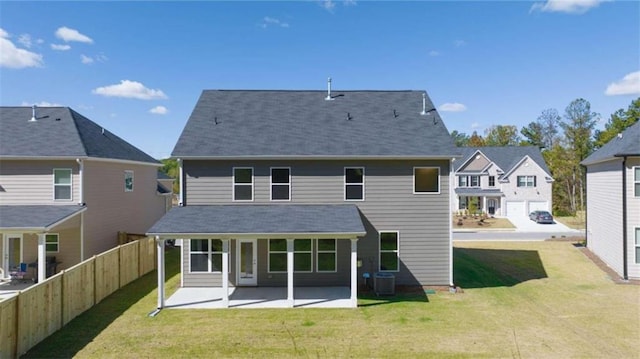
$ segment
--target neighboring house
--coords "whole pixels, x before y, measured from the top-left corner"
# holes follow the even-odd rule
[[[145,233],[150,226],[166,212],[166,204],[170,197],[159,193],[157,168],[162,165],[150,156],[68,107],[0,107],[0,240],[0,277],[5,278],[22,263],[29,264],[28,277],[41,278],[58,270],[71,267],[83,260],[116,246],[118,231]]]
[[[623,278],[640,280],[640,122],[637,122],[585,159],[581,164],[586,167],[586,196],[587,200],[586,213],[586,230],[587,247]]]
[[[203,92],[172,153],[180,162],[181,206],[174,208],[148,231],[161,240],[183,237],[181,283],[182,287],[223,287],[228,300],[228,286],[286,286],[288,305],[293,305],[293,286],[342,286],[351,288],[351,304],[356,306],[357,282],[366,273],[386,272],[394,274],[396,285],[453,285],[450,212],[450,176],[452,160],[458,153],[446,128],[424,91],[343,91],[332,94],[320,91],[228,91],[208,90]],[[164,304],[160,287],[159,308]]]
[[[525,216],[535,210],[543,210],[552,211],[552,177],[538,147],[530,146],[507,146],[503,147],[461,147],[464,156],[454,162],[455,178],[455,192],[453,208],[457,210],[464,210],[469,208],[469,202],[475,197],[478,209],[489,215],[506,217]]]

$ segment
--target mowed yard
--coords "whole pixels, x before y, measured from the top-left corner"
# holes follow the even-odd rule
[[[455,280],[465,293],[438,292],[427,296],[406,294],[390,298],[361,298],[357,309],[297,309],[164,310],[154,318],[146,316],[156,307],[156,277],[154,271],[114,294],[27,353],[26,358],[66,357],[97,358],[213,358],[222,357],[262,358],[311,357],[402,358],[429,357],[448,358],[638,358],[640,351],[640,286],[616,284],[570,242],[457,242],[454,250]],[[177,249],[169,253],[169,289],[177,286]]]

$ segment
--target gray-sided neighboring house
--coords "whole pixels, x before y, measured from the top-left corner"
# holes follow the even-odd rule
[[[345,287],[350,295],[350,306],[356,306],[357,286],[362,285],[367,272],[373,280],[375,273],[389,273],[395,276],[395,284],[408,286],[453,285],[450,212],[450,177],[453,157],[460,156],[442,120],[424,91],[342,91],[329,93],[324,91],[246,91],[204,90],[201,95],[172,153],[180,162],[181,207],[173,208],[147,232],[161,240],[182,238],[181,287],[223,287],[222,304],[229,304],[229,288],[242,286],[287,288],[287,304],[294,306],[294,287]],[[159,289],[158,308],[164,307],[163,287]],[[160,257],[160,276],[164,264]]]
[[[453,205],[454,210],[464,210],[469,208],[469,203],[472,198],[476,198],[477,208],[487,214],[502,217],[523,217],[536,210],[552,211],[552,185],[553,179],[538,147],[530,146],[505,146],[503,147],[461,147],[464,156],[454,162],[455,178],[455,193]]]
[[[157,169],[162,165],[153,158],[87,118],[67,107],[0,107],[0,241],[0,278],[6,279],[24,263],[27,267],[26,278],[43,278],[116,246],[118,231],[143,233],[165,213],[171,196],[159,192]]]
[[[586,193],[587,203],[586,207],[587,247],[623,278],[640,280],[640,122],[637,122],[585,159],[581,164],[586,167]]]

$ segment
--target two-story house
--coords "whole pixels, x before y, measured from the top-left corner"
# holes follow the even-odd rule
[[[545,210],[551,212],[552,208],[552,184],[553,180],[539,148],[532,146],[506,146],[504,147],[460,147],[463,157],[454,162],[455,178],[455,193],[453,206],[454,210],[465,210],[469,208],[470,201],[474,200],[478,210],[489,215],[506,217],[511,216],[522,217],[535,210]]]
[[[2,242],[0,246],[0,277],[5,279],[23,263],[29,265],[26,277],[44,278],[58,270],[68,268],[93,255],[100,253],[117,245],[117,231],[143,233],[165,213],[171,195],[159,192],[157,171],[161,164],[148,155],[97,124],[68,107],[0,107],[0,235]]]
[[[629,279],[640,280],[640,122],[636,122],[580,163],[586,167],[586,231],[587,247],[625,280]]]
[[[162,242],[166,239],[182,238],[181,287],[222,287],[221,304],[229,306],[229,286],[287,287],[287,306],[295,306],[294,287],[346,287],[350,306],[356,306],[358,284],[380,272],[393,274],[396,286],[453,285],[450,212],[450,176],[452,160],[458,152],[445,126],[424,91],[236,91],[206,90],[201,95],[172,153],[180,162],[181,207],[175,207],[148,231]],[[159,258],[159,309],[164,306],[163,279],[164,258]]]

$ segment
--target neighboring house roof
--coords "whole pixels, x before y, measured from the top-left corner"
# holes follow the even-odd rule
[[[0,230],[31,230],[46,231],[59,224],[86,210],[86,206],[70,205],[2,205],[0,208]]]
[[[36,107],[36,121],[30,121],[32,117],[32,107],[0,107],[0,156],[15,158],[67,157],[87,158],[87,157],[145,162],[155,164],[159,162],[139,149],[68,107]]]
[[[516,166],[520,163],[526,155],[530,158],[544,170],[547,174],[551,173],[543,157],[539,148],[534,146],[497,146],[495,147],[460,147],[462,154],[462,158],[454,161],[454,170],[457,171],[478,151],[482,152],[486,157],[501,169],[504,173],[508,173]]]
[[[600,162],[610,160],[616,157],[631,156],[640,156],[640,120],[633,125],[629,127],[619,135],[612,139],[581,162],[581,164],[586,166]]]
[[[159,170],[158,169],[157,175],[157,179],[160,180],[173,180],[175,179],[169,176],[163,172]]]
[[[456,194],[466,196],[504,196],[503,192],[501,190],[497,189],[492,189],[470,188],[456,188],[455,191]]]
[[[217,205],[205,206],[193,205],[173,208],[147,231],[149,235],[194,234],[267,234],[271,235],[298,234],[338,234],[358,236],[363,236],[366,232],[356,205]]]
[[[411,157],[451,158],[460,154],[447,129],[430,100],[424,91],[332,91],[332,100],[325,100],[327,93],[323,91],[204,90],[200,97],[172,153],[172,157],[187,158],[231,158],[312,157],[321,158],[392,157],[396,158]],[[423,109],[423,93],[426,97],[426,115],[420,114]]]

